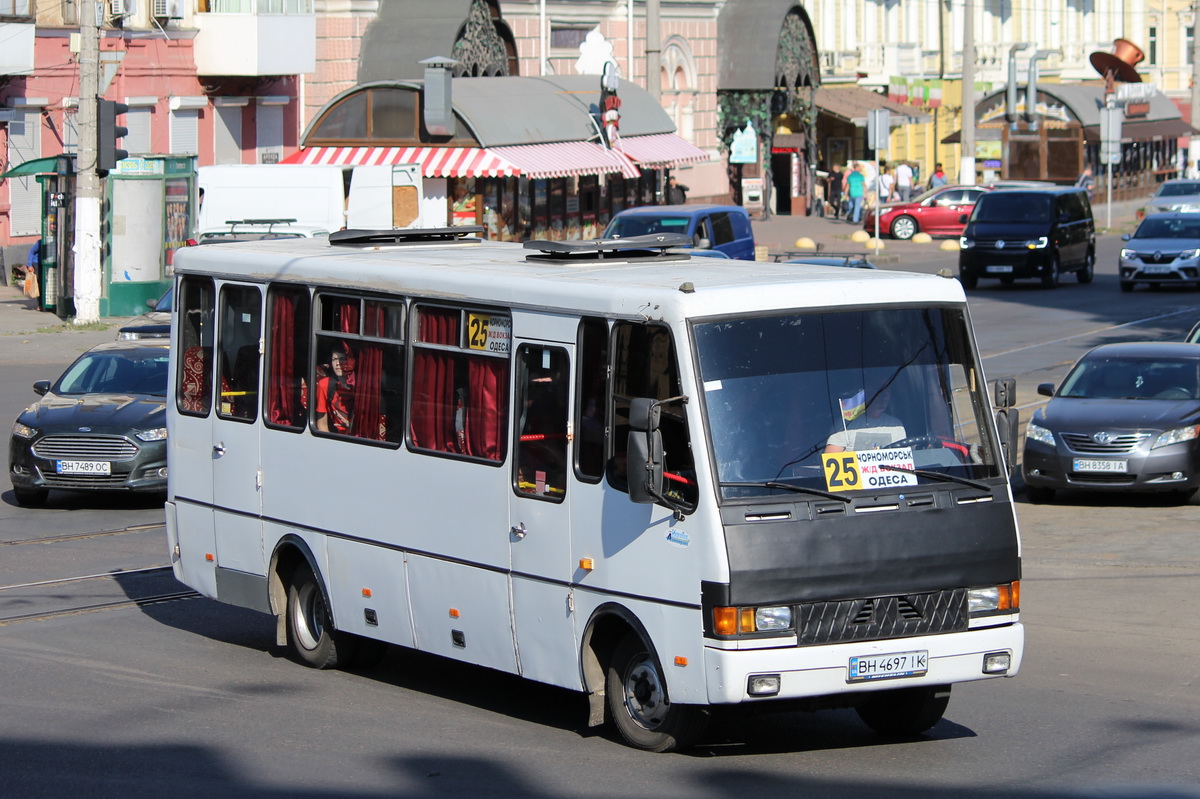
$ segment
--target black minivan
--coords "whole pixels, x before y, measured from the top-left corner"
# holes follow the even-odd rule
[[[983,194],[976,203],[960,239],[959,278],[964,288],[974,288],[980,278],[997,278],[1005,284],[1019,278],[1039,278],[1044,288],[1058,287],[1062,273],[1073,271],[1080,283],[1090,283],[1094,275],[1095,247],[1095,227],[1087,191],[1074,187],[1042,189],[1003,189]]]

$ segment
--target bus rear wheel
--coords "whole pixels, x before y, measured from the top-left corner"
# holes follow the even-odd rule
[[[622,738],[632,747],[654,752],[678,751],[689,747],[703,731],[707,718],[698,707],[671,703],[667,697],[665,680],[657,661],[639,636],[629,633],[617,646],[607,671],[606,691],[611,718]]]
[[[319,669],[335,668],[348,660],[350,641],[344,639],[334,631],[322,587],[312,569],[304,563],[294,570],[289,586],[286,613],[287,642],[292,652],[303,664]]]
[[[933,727],[943,716],[948,704],[951,686],[939,686],[891,690],[877,694],[856,707],[859,718],[880,735],[897,736],[917,735]]]

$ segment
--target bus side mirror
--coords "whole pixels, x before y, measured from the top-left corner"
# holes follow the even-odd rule
[[[1004,409],[1013,407],[1016,403],[1016,382],[1015,378],[1009,377],[996,380],[994,384],[994,407]]]
[[[996,410],[995,415],[1004,462],[1011,477],[1016,467],[1018,433],[1019,423],[1019,410],[1014,407],[1010,407]]]
[[[627,474],[630,499],[636,503],[647,504],[663,501],[663,463],[664,453],[660,429],[661,407],[657,401],[649,398],[634,398],[631,402],[627,454]]]

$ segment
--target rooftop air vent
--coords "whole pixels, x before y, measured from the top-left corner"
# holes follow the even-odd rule
[[[351,229],[336,231],[329,235],[330,246],[354,246],[375,245],[406,246],[436,244],[478,244],[481,240],[474,235],[484,232],[483,226],[457,226],[446,228],[369,230]]]
[[[526,241],[523,246],[527,249],[539,250],[540,254],[528,254],[527,261],[565,263],[585,263],[605,260],[636,261],[658,261],[687,260],[689,256],[685,254],[667,252],[670,248],[691,246],[692,240],[688,235],[673,233],[662,233],[622,238],[600,239],[581,241],[552,241],[542,240]]]

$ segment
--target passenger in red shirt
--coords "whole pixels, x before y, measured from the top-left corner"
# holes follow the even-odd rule
[[[331,375],[318,379],[316,402],[316,426],[319,431],[349,434],[354,401],[353,359],[341,350],[336,350],[331,354],[330,363]]]

